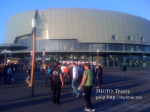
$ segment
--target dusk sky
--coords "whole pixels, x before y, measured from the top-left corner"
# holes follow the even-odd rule
[[[13,15],[24,11],[35,9],[41,10],[41,9],[66,7],[81,8],[87,8],[100,9],[116,11],[123,12],[139,16],[144,18],[150,21],[150,0],[0,0],[0,15],[1,13],[0,20],[0,43],[3,43],[5,34],[5,30],[7,19]]]

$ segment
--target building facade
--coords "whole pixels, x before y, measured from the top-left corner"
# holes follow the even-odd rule
[[[32,34],[31,19],[34,18],[36,19],[36,59],[37,61],[42,59],[42,52],[44,48],[46,52],[46,61],[80,61],[89,62],[96,61],[97,50],[99,50],[99,62],[104,66],[119,66],[123,64],[130,66],[149,66],[150,64],[150,21],[140,17],[126,13],[111,11],[96,9],[72,8],[51,8],[44,10],[32,10],[19,13],[9,18],[7,22],[4,43],[14,43],[23,45],[29,47],[28,49],[13,52],[16,57],[18,53],[22,53],[23,58],[30,58],[30,52],[32,49]]]

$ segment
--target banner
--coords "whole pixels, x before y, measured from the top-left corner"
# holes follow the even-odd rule
[[[45,50],[43,50],[42,59],[43,64],[45,61]]]

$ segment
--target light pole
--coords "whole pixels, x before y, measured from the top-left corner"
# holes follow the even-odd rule
[[[98,62],[99,54],[99,49],[97,49],[97,64],[98,66]]]
[[[4,61],[4,66],[6,63],[6,48],[5,50]]]
[[[36,26],[36,22],[35,18],[32,18],[32,26],[33,40],[33,44],[32,57],[31,70],[31,74],[30,87],[30,96],[33,97],[34,93],[34,69],[35,55],[35,34]]]
[[[11,59],[11,50],[9,56],[10,56],[9,59]]]

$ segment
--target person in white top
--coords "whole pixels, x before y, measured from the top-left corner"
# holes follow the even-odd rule
[[[77,81],[78,77],[78,66],[77,68],[76,63],[73,63],[73,74],[72,83],[73,93],[73,97],[76,93],[76,97],[78,97],[80,95],[76,86]]]
[[[62,75],[64,74],[64,67],[65,69],[64,63],[61,67]]]

